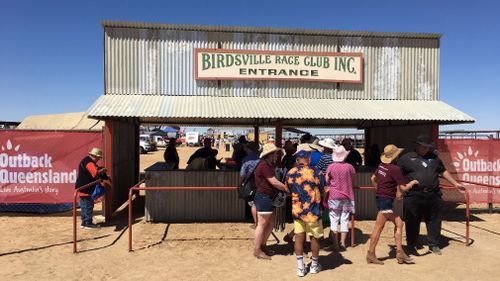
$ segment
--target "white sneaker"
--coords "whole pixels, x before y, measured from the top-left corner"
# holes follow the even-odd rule
[[[298,268],[297,273],[298,276],[300,277],[304,277],[306,275],[307,271],[308,270],[304,267],[305,268]]]
[[[322,266],[318,263],[317,266],[312,266],[310,267],[310,271],[308,271],[312,274],[315,274],[320,272],[322,270]]]

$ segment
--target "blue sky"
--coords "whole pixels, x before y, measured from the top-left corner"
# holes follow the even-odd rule
[[[441,42],[441,62],[440,91],[442,100],[476,118],[477,123],[457,126],[446,126],[441,129],[478,129],[485,130],[500,129],[498,122],[500,115],[500,78],[500,1],[387,1],[383,0],[333,1],[188,1],[44,1],[0,0],[0,94],[2,105],[0,112],[0,120],[20,121],[28,115],[84,111],[103,93],[103,33],[100,20],[117,20],[193,24],[253,26],[382,31],[421,32],[444,33]]]

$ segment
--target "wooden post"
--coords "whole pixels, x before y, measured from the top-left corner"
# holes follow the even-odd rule
[[[113,137],[112,130],[112,120],[106,120],[105,123],[103,142],[104,150],[104,154],[103,163],[111,180],[103,202],[103,210],[106,222],[109,222],[111,220],[113,212],[113,168],[113,148],[112,135]]]
[[[275,144],[276,146],[281,148],[282,146],[282,123],[279,119],[275,124]]]
[[[259,143],[260,139],[258,138],[260,137],[259,134],[260,134],[259,130],[259,126],[255,125],[254,128],[254,141],[257,143]]]

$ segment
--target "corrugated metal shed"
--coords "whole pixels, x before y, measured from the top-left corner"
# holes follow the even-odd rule
[[[38,115],[30,116],[26,117],[16,129],[21,130],[59,130],[96,131],[100,131],[104,125],[104,122],[89,118],[84,112],[76,112],[74,113],[55,114],[47,115]]]
[[[169,121],[182,124],[219,124],[236,125],[244,123],[249,124],[264,124],[266,119],[270,121],[283,120],[283,125],[302,125],[315,126],[341,124],[359,126],[366,120],[377,121],[410,121],[414,123],[423,122],[455,123],[474,122],[472,117],[440,101],[408,101],[386,100],[354,100],[312,99],[308,100],[293,98],[262,98],[240,97],[167,96],[139,95],[103,95],[88,110],[88,115],[94,118],[105,118],[136,117],[145,122],[152,122],[158,120]]]
[[[144,24],[122,22],[114,24],[105,22],[105,94],[178,95],[253,97],[268,97],[340,99],[393,99],[416,100],[439,100],[439,34],[392,33],[374,32],[307,30],[237,27],[226,27]],[[224,81],[194,80],[194,52],[195,48],[315,52],[362,52],[364,61],[363,84],[354,84],[288,81]]]

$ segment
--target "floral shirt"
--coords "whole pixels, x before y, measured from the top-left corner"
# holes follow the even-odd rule
[[[286,177],[286,183],[292,194],[292,215],[297,219],[299,219],[305,222],[316,222],[321,216],[320,210],[321,198],[321,190],[323,190],[323,182],[320,177],[318,170],[302,164],[299,164],[289,171]]]

